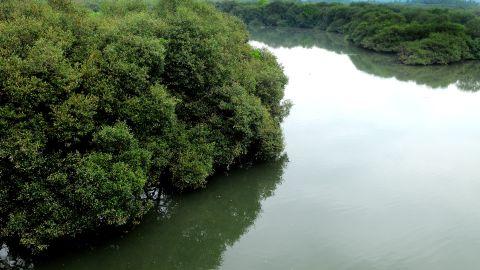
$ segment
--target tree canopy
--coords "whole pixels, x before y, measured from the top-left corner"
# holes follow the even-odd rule
[[[255,49],[248,45],[248,35],[241,21],[217,11],[208,4],[185,0],[150,2],[127,0],[86,1],[84,5],[67,0],[5,0],[0,2],[0,139],[0,238],[38,253],[46,250],[51,243],[108,226],[119,226],[137,221],[149,210],[151,203],[150,191],[160,185],[182,190],[204,187],[212,173],[244,164],[277,158],[284,149],[280,123],[288,110],[288,105],[281,102],[287,80],[276,60],[268,51]]]

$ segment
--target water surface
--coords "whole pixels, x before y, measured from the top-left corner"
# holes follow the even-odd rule
[[[252,29],[252,45],[266,47],[276,55],[290,80],[285,95],[295,104],[284,124],[287,159],[215,177],[206,190],[166,200],[136,229],[122,237],[81,251],[69,252],[38,265],[38,269],[186,269],[247,269],[394,270],[398,269],[431,270],[472,270],[480,268],[480,127],[480,93],[475,93],[480,87],[480,65],[474,62],[450,66],[422,67],[407,67],[394,62],[394,58],[365,51],[351,46],[341,37],[325,33],[295,29]]]

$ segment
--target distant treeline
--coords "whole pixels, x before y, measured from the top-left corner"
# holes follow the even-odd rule
[[[431,5],[435,5],[453,7],[467,7],[478,6],[479,4],[478,2],[471,0],[408,0],[404,1],[393,1],[396,2],[403,2],[407,4],[414,4]]]
[[[454,7],[470,7],[479,6],[480,3],[474,0],[272,0],[268,1],[262,0],[236,0],[236,2],[247,3],[256,3],[277,2],[303,3],[372,3],[385,4],[389,3],[411,5],[424,5],[431,6]],[[214,2],[227,2],[232,0],[208,0]]]
[[[219,8],[243,19],[247,24],[269,26],[282,26],[319,29],[344,34],[354,45],[379,52],[396,53],[400,62],[411,65],[447,64],[460,61],[480,59],[480,20],[477,9],[427,8],[396,5],[388,5],[357,3],[347,5],[343,4],[280,2],[272,2],[267,4],[253,3],[224,2],[216,4]]]
[[[384,3],[382,4],[390,3],[412,5],[423,5],[432,6],[455,7],[470,7],[477,6],[480,4],[473,0],[305,0],[303,1],[291,1],[289,2],[308,3],[317,3],[321,2],[336,3],[357,3],[361,2],[376,3]]]

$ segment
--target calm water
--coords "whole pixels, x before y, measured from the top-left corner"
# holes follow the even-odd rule
[[[204,191],[168,199],[161,203],[142,225],[120,239],[108,240],[94,247],[53,257],[50,261],[37,265],[39,269],[186,269],[252,269],[389,270],[404,269],[427,270],[474,270],[480,268],[480,98],[480,64],[473,63],[444,67],[408,67],[396,64],[392,57],[375,54],[351,47],[340,37],[328,34],[290,29],[253,29],[252,44],[258,47],[267,47],[277,56],[290,80],[285,94],[295,104],[284,124],[287,159],[216,177]]]

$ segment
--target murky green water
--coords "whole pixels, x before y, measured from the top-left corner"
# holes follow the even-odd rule
[[[286,95],[296,104],[284,124],[287,160],[232,172],[229,176],[217,176],[206,190],[166,200],[136,229],[120,239],[108,240],[94,247],[57,256],[39,265],[37,269],[186,269],[255,269],[386,270],[406,269],[425,270],[472,270],[480,268],[480,101],[480,67],[478,63],[433,67],[409,67],[396,64],[391,57],[368,52],[349,46],[341,37],[329,34],[295,29],[253,29],[252,44],[259,47],[267,46],[278,58],[290,79]]]

